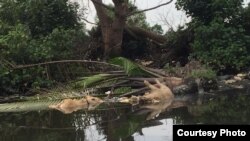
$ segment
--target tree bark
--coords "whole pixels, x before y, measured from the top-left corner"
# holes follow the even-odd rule
[[[141,37],[146,38],[152,39],[154,41],[160,44],[163,44],[166,40],[165,36],[155,34],[151,32],[135,27],[126,27],[126,19],[131,15],[138,13],[143,12],[157,8],[168,4],[172,2],[172,0],[170,0],[170,1],[154,7],[140,11],[136,12],[129,12],[128,9],[128,0],[112,0],[114,4],[114,8],[112,8],[104,4],[102,0],[91,0],[93,3],[96,10],[100,25],[103,39],[103,46],[104,54],[105,58],[120,56],[122,52],[121,45],[122,45],[123,35],[124,29],[132,31],[135,34]],[[114,10],[114,17],[110,17],[108,14],[107,10]]]
[[[126,23],[126,17],[128,10],[128,0],[113,0],[114,6],[115,4],[114,11],[114,15],[115,15],[113,19],[107,15],[107,12],[104,6],[102,6],[102,0],[92,0],[92,1],[94,5],[99,19],[102,32],[103,41],[104,45],[104,53],[105,57],[113,57],[120,56],[122,51],[121,48],[123,35],[123,31]]]

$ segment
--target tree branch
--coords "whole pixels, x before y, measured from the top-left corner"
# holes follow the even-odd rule
[[[158,5],[157,6],[146,9],[138,11],[135,11],[128,14],[127,17],[132,16],[132,15],[142,13],[148,11],[153,10],[166,5],[170,4],[173,0],[171,0],[167,2],[162,4]]]
[[[102,27],[106,27],[110,25],[111,18],[107,13],[105,6],[106,5],[102,3],[102,0],[91,0],[94,5],[95,9],[96,9],[96,13],[99,19],[100,23]],[[103,28],[102,30],[103,34],[104,34]]]
[[[88,20],[84,18],[82,18],[82,20],[90,24],[97,25],[99,24],[92,22],[91,22]]]
[[[160,44],[164,44],[167,40],[167,38],[165,36],[157,34],[151,31],[146,30],[135,26],[127,26],[124,28],[127,28],[136,35],[143,38],[147,38],[152,40]]]
[[[111,64],[104,62],[97,61],[81,60],[60,60],[58,61],[52,61],[40,63],[35,64],[21,65],[13,66],[12,70],[13,69],[22,69],[32,67],[44,65],[54,64],[67,63],[94,63],[98,64],[107,65],[119,68],[121,67],[113,64]]]
[[[102,6],[103,7],[109,10],[114,11],[114,8],[104,4],[104,3],[101,2],[97,0],[91,0],[92,2]]]

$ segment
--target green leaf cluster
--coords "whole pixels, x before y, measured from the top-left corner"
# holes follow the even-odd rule
[[[177,8],[185,11],[187,15],[191,17],[192,21],[187,24],[189,29],[192,29],[194,36],[193,42],[190,45],[192,49],[193,54],[192,55],[206,64],[211,66],[217,70],[240,70],[248,67],[250,59],[250,52],[249,45],[250,41],[249,30],[249,7],[243,8],[243,0],[182,0],[177,0],[176,4]]]
[[[150,74],[144,69],[143,68],[143,67],[125,58],[121,57],[117,57],[115,58],[110,60],[109,62],[112,64],[114,64],[122,67],[128,76],[146,76]]]
[[[84,25],[80,21],[80,16],[78,12],[78,5],[74,3],[71,3],[67,0],[52,0],[54,1],[46,0],[0,0],[0,60],[6,60],[10,63],[16,65],[20,65],[31,64],[49,61],[67,59],[73,59],[74,57],[73,52],[80,44],[86,40],[87,36],[85,33]],[[12,68],[8,67],[1,61],[0,64],[0,91],[8,93],[26,92],[28,88],[34,88],[45,86],[49,86],[53,83],[47,79],[45,72],[45,68],[38,67],[30,69],[18,70],[13,71]]]

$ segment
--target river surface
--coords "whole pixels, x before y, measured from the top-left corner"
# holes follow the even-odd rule
[[[172,127],[176,124],[250,124],[250,100],[249,96],[242,92],[234,93],[229,94],[229,93],[204,96],[200,97],[194,96],[189,97],[185,96],[180,96],[177,106],[164,110],[156,106],[138,107],[125,104],[105,104],[102,108],[91,111],[79,111],[69,114],[64,114],[55,110],[46,110],[27,112],[0,113],[0,141],[107,141],[172,141]]]

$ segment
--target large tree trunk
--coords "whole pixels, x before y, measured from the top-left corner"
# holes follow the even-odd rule
[[[174,0],[171,0],[168,2],[159,5],[152,8],[147,9],[130,13],[129,14],[128,7],[128,0],[112,0],[114,4],[114,8],[111,8],[104,4],[103,4],[102,0],[92,0],[93,3],[95,7],[100,24],[102,33],[103,41],[104,45],[103,46],[104,54],[106,58],[120,56],[122,52],[121,46],[122,44],[123,37],[123,33],[124,29],[125,29],[130,32],[137,36],[145,38],[149,38],[157,43],[162,44],[167,40],[164,36],[158,35],[149,31],[144,30],[136,27],[126,27],[126,21],[127,17],[133,14],[155,9],[161,6],[166,5],[172,2]],[[114,10],[114,17],[110,17],[107,10]]]
[[[102,4],[102,0],[92,0],[94,5],[100,22],[102,33],[103,40],[104,46],[104,53],[105,57],[111,57],[120,56],[121,54],[121,48],[123,36],[123,31],[126,23],[126,19],[128,6],[128,0],[113,0],[114,6],[115,4],[114,15],[115,15],[113,19],[107,15],[107,12],[105,8]]]
[[[110,35],[110,40],[109,49],[111,50],[107,52],[109,53],[108,55],[112,57],[116,56],[120,56],[121,54],[121,48],[123,36],[123,32],[125,27],[127,14],[128,10],[128,0],[122,0],[124,1],[118,0],[113,0],[113,2],[115,5],[115,16],[113,20],[112,27]]]

